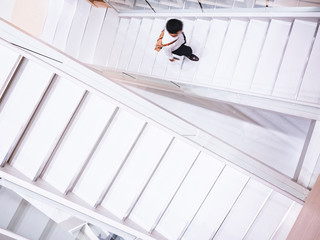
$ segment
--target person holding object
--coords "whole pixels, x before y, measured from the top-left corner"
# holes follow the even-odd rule
[[[166,24],[166,28],[162,31],[158,39],[155,51],[161,51],[159,50],[163,49],[164,53],[168,56],[170,61],[172,62],[176,60],[178,58],[174,58],[173,54],[175,54],[181,56],[185,56],[189,59],[193,61],[198,61],[199,59],[197,56],[192,53],[192,48],[188,46],[184,45],[186,44],[186,38],[183,32],[182,33],[183,27],[183,22],[177,19],[169,19]]]

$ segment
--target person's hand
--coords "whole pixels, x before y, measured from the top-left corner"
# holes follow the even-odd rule
[[[168,59],[172,62],[174,62],[175,59]]]

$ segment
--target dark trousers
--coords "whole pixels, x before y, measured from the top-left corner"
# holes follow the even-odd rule
[[[179,47],[179,48],[172,52],[172,53],[177,55],[179,56],[183,56],[190,57],[192,55],[192,51],[191,47],[187,46],[184,44]]]
[[[190,57],[192,55],[192,51],[191,47],[185,45],[186,41],[186,38],[183,32],[182,33],[184,38],[184,42],[179,48],[172,52],[172,53],[177,55],[179,56],[183,56]]]

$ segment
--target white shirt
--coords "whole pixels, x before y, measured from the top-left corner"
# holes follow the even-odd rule
[[[162,51],[170,58],[168,59],[173,59],[173,57],[172,52],[179,48],[181,45],[185,43],[184,37],[182,33],[180,33],[177,37],[173,37],[169,34],[167,30],[165,28],[164,35],[162,41],[162,45],[170,43],[176,40],[177,38],[177,41],[170,45],[165,47],[162,47]]]

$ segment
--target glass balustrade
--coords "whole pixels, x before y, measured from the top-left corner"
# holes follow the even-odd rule
[[[142,10],[144,12],[156,12],[156,13],[173,11],[194,12],[209,12],[218,10],[229,9],[235,9],[242,10],[247,9],[260,8],[281,8],[294,7],[303,8],[307,7],[316,8],[320,7],[320,0],[104,0],[119,12],[129,12],[138,10]]]

